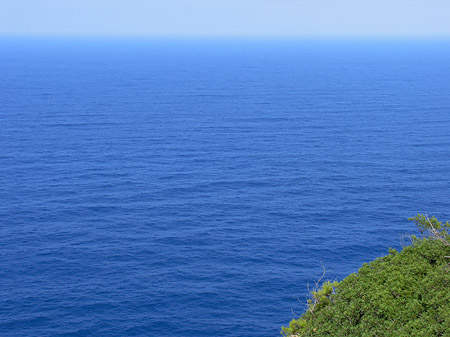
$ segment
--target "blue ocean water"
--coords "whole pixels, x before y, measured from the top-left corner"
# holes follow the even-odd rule
[[[0,336],[275,336],[304,307],[296,300],[307,295],[307,283],[317,280],[325,265],[328,279],[342,279],[368,261],[387,253],[387,247],[401,247],[404,235],[416,232],[406,218],[422,211],[450,220],[450,41],[431,41],[157,40],[16,40],[3,38],[0,43]]]

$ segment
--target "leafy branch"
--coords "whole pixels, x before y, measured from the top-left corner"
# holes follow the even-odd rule
[[[419,214],[414,217],[409,218],[408,220],[414,222],[422,234],[426,234],[429,238],[440,242],[447,246],[450,246],[450,233],[449,235],[450,227],[450,222],[448,221],[444,223],[437,220],[434,216],[430,218],[427,214],[423,215],[424,214]],[[446,256],[446,258],[450,258],[450,256]]]

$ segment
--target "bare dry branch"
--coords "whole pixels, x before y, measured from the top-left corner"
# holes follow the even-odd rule
[[[436,229],[433,225],[428,216],[427,214],[426,216],[426,220],[428,224],[430,227],[429,231],[430,233],[430,237],[441,242],[445,245],[446,245],[450,246],[450,242],[444,237],[443,238],[443,234]]]

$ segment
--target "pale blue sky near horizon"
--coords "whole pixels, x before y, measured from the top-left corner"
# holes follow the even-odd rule
[[[0,0],[0,35],[5,36],[147,36],[191,36],[267,37],[354,36],[409,37],[450,37],[450,0],[257,0],[67,0]]]

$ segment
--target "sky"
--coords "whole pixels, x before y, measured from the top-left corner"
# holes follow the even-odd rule
[[[0,0],[0,35],[65,36],[189,36],[273,37],[280,36],[294,37],[327,36],[387,36],[450,37],[450,0]]]

